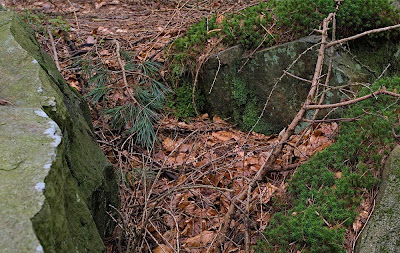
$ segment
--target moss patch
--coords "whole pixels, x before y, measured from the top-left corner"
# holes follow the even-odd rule
[[[382,156],[392,149],[394,140],[391,130],[393,125],[398,123],[400,107],[398,100],[392,97],[382,95],[377,98],[363,101],[351,107],[346,113],[346,117],[354,117],[363,114],[364,109],[370,113],[359,121],[350,123],[343,123],[340,128],[340,132],[334,144],[312,158],[305,164],[300,166],[290,181],[289,191],[291,198],[291,203],[279,209],[271,221],[265,232],[265,236],[269,241],[259,241],[256,252],[286,252],[299,249],[303,252],[345,252],[343,243],[346,228],[350,228],[357,215],[356,207],[360,204],[362,192],[369,190],[377,185],[378,181],[375,176],[380,169]],[[389,79],[383,79],[370,87],[376,91],[381,85],[392,91],[400,90],[400,77],[394,77]],[[369,89],[360,90],[359,96],[371,93]],[[334,176],[340,173],[340,177]],[[397,126],[396,131],[400,130]]]

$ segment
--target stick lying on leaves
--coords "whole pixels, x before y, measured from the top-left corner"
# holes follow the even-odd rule
[[[317,109],[334,108],[352,104],[377,96],[375,95],[383,94],[400,97],[400,95],[392,92],[387,91],[384,87],[375,92],[365,96],[335,104],[327,105],[320,104],[318,105],[313,105],[312,102],[318,88],[325,56],[325,50],[335,45],[362,37],[369,34],[390,30],[391,29],[400,28],[400,24],[393,26],[371,30],[345,39],[337,40],[327,43],[329,24],[334,18],[335,13],[330,13],[327,18],[324,19],[321,33],[321,43],[316,64],[313,78],[311,84],[312,84],[305,102],[281,137],[280,142],[275,147],[260,169],[255,176],[249,183],[247,187],[245,186],[239,194],[232,199],[229,209],[225,215],[218,235],[215,241],[215,252],[219,253],[223,251],[223,246],[225,242],[229,226],[235,214],[237,206],[240,206],[247,196],[249,191],[251,191],[256,186],[257,182],[263,180],[268,172],[274,169],[274,165],[282,150],[285,143],[293,133],[299,122],[303,120],[305,113],[309,110]]]

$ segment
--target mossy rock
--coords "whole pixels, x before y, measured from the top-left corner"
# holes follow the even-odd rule
[[[113,229],[112,218],[106,213],[111,210],[110,205],[118,207],[118,190],[112,167],[98,146],[95,140],[88,107],[82,96],[69,86],[57,70],[51,58],[41,50],[32,31],[12,12],[0,11],[0,98],[11,103],[0,107],[0,226],[2,230],[0,238],[0,248],[2,252],[104,252],[103,237]]]
[[[241,126],[246,125],[243,121],[256,122],[272,90],[273,92],[262,118],[256,127],[264,133],[278,133],[289,124],[305,100],[311,84],[287,75],[275,85],[285,69],[302,54],[304,54],[288,72],[302,78],[311,80],[313,75],[317,57],[317,44],[320,40],[318,36],[310,36],[298,40],[258,51],[250,57],[239,45],[223,51],[216,55],[212,56],[206,64],[199,86],[206,98],[205,110],[209,113],[230,119]],[[373,75],[356,62],[345,52],[337,51],[333,58],[333,72],[330,85],[334,87],[347,84],[351,82],[366,81]],[[338,90],[327,91],[326,102],[331,103],[337,102],[344,97]],[[324,67],[327,68],[329,58],[327,55]],[[309,47],[313,48],[304,53]],[[253,107],[252,113],[248,110]]]
[[[357,247],[355,252],[360,253],[378,253],[400,252],[400,146],[397,146],[391,153],[386,163],[381,184],[379,193],[376,199],[376,207],[374,212],[358,240]]]

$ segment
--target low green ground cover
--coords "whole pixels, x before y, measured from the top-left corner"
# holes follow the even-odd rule
[[[256,5],[239,12],[205,18],[190,27],[185,35],[175,40],[167,54],[169,55],[169,80],[178,89],[181,84],[193,83],[193,75],[199,56],[210,48],[210,41],[222,40],[223,47],[241,45],[247,49],[254,49],[260,45],[264,47],[271,46],[294,40],[310,34],[321,25],[322,20],[330,13],[334,11],[336,6],[336,0],[272,0],[270,1],[261,1]],[[393,7],[390,0],[347,0],[342,2],[337,14],[337,37],[344,37],[362,32],[371,29],[396,24],[400,22],[400,15]],[[190,107],[192,93],[186,92],[176,92],[174,108],[178,115],[195,116],[194,112],[180,111]],[[370,39],[382,39],[389,36],[393,38],[400,34],[396,31],[370,35]]]
[[[268,241],[259,241],[255,252],[286,252],[300,250],[304,252],[345,252],[344,243],[346,229],[350,228],[358,215],[357,208],[360,203],[362,194],[372,189],[379,181],[376,176],[382,168],[382,158],[388,154],[393,147],[394,139],[392,128],[393,126],[396,132],[400,130],[398,126],[400,114],[399,99],[384,95],[366,100],[352,106],[346,113],[346,117],[356,117],[367,112],[360,121],[341,123],[339,133],[334,144],[325,150],[311,158],[307,163],[300,166],[289,182],[289,203],[273,205],[276,213],[265,230],[264,234]],[[384,86],[389,90],[396,92],[400,89],[400,76],[381,80],[369,87],[373,90],[377,90],[380,86]],[[371,93],[370,89],[365,88],[359,92],[359,96]],[[275,199],[275,203],[281,203],[280,199]],[[340,177],[337,176],[339,171]]]

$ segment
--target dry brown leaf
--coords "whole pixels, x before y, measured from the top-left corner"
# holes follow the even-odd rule
[[[356,233],[357,232],[363,227],[363,225],[360,220],[357,219],[353,224],[353,229]]]
[[[170,247],[166,245],[162,244],[158,245],[153,251],[153,253],[172,253],[173,251],[174,250]]]
[[[218,24],[222,24],[222,23],[224,19],[224,15],[219,15],[216,19],[216,23]]]
[[[340,172],[336,172],[335,174],[335,178],[340,179],[342,175],[342,172],[338,171]]]
[[[168,137],[164,139],[162,143],[165,149],[170,152],[174,150],[175,148],[175,144],[177,143],[170,138]]]
[[[221,141],[225,142],[231,140],[233,138],[233,134],[232,132],[224,131],[220,131],[218,132],[213,132],[212,135],[214,137]]]
[[[212,231],[203,231],[202,233],[193,237],[189,238],[188,238],[183,242],[185,242],[184,246],[189,247],[197,247],[204,246],[211,242],[213,239],[215,235],[216,234]]]

